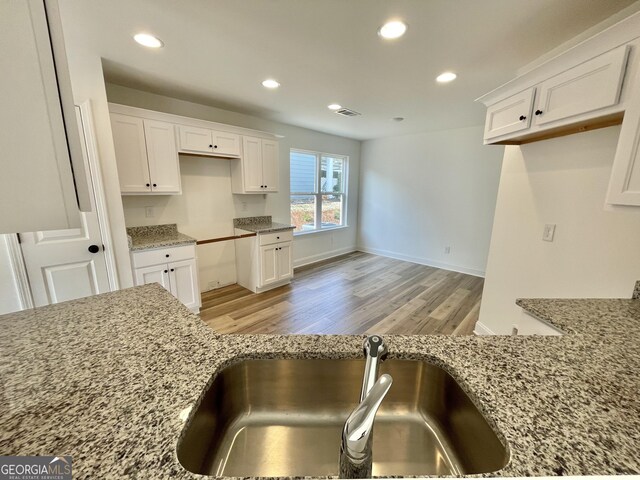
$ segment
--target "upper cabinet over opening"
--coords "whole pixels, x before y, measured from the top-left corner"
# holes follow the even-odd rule
[[[517,145],[614,125],[622,124],[606,202],[615,205],[640,205],[640,12],[615,25],[478,99],[487,107],[484,137],[484,144]]]
[[[179,148],[180,152],[231,157],[240,157],[240,136],[235,134],[190,126],[179,126]]]

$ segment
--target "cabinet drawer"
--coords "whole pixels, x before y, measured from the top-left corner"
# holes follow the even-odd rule
[[[288,230],[286,231],[282,231],[269,233],[259,234],[258,236],[259,246],[282,242],[293,241],[293,235],[292,231]]]
[[[136,252],[132,252],[132,258],[133,268],[138,268],[172,262],[191,259],[195,258],[195,246],[190,245],[175,247],[165,248]]]

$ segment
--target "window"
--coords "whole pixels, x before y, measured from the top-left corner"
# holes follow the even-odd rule
[[[344,156],[297,150],[291,149],[290,154],[290,192],[291,222],[295,227],[294,232],[306,232],[334,228],[346,225],[346,207],[347,203],[346,188],[348,168],[348,157]]]

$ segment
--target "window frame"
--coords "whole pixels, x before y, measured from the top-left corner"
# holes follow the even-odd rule
[[[310,196],[315,198],[315,202],[314,229],[293,232],[294,235],[306,235],[325,231],[329,231],[348,227],[348,217],[347,213],[348,201],[349,155],[331,153],[294,148],[290,148],[289,160],[292,153],[297,153],[314,156],[316,165],[315,174],[316,178],[315,187],[316,192],[295,192],[291,191],[291,184],[289,181],[290,213],[291,216],[291,198],[294,196]],[[344,165],[342,183],[342,189],[340,193],[326,192],[322,192],[322,157],[338,158],[342,160]],[[334,195],[340,195],[341,199],[341,224],[336,226],[322,227],[322,196],[327,194]],[[288,170],[291,176],[291,165]]]

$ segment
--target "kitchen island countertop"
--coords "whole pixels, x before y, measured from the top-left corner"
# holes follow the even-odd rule
[[[177,460],[175,446],[184,425],[180,413],[195,403],[214,372],[242,358],[362,358],[362,336],[326,336],[218,335],[156,283],[0,317],[0,375],[4,396],[0,417],[0,450],[3,455],[73,455],[74,478],[204,478],[185,471]],[[386,336],[391,357],[428,360],[446,368],[460,383],[509,447],[511,460],[504,469],[491,475],[505,476],[564,475],[602,475],[640,473],[640,396],[640,344],[610,323],[610,329],[553,337],[517,337]]]

